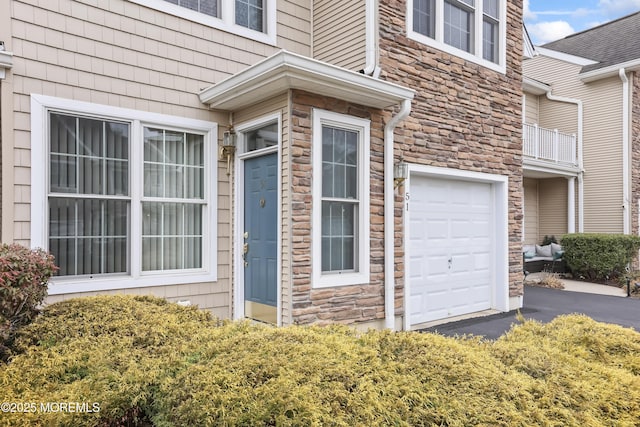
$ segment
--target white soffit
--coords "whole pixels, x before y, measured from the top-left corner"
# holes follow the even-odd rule
[[[199,95],[202,102],[214,109],[234,111],[270,98],[290,89],[297,89],[320,95],[332,97],[365,106],[382,109],[396,105],[407,99],[413,99],[415,92],[410,89],[326,63],[288,52],[283,50],[240,72],[221,81],[202,91]]]
[[[532,79],[528,77],[523,77],[522,87],[524,91],[531,93],[535,95],[542,95],[547,93],[551,91],[551,86],[536,80]]]

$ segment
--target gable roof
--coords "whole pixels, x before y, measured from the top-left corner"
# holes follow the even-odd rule
[[[596,61],[597,63],[583,66],[582,73],[598,70],[617,65],[631,62],[640,59],[640,11],[604,24],[566,37],[562,39],[542,45],[545,48]]]

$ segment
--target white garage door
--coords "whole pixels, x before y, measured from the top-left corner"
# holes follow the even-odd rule
[[[412,325],[485,310],[492,307],[492,284],[494,280],[493,269],[495,253],[494,244],[494,208],[492,185],[488,183],[412,176],[410,187],[409,216],[410,225],[408,250],[410,282],[409,320]]]

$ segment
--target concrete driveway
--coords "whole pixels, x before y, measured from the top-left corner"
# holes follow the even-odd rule
[[[543,322],[548,322],[557,316],[563,314],[581,313],[587,315],[595,320],[633,328],[640,332],[640,299],[594,294],[529,286],[525,286],[524,299],[524,306],[520,311],[523,316],[528,319],[533,319]],[[421,331],[436,332],[450,336],[466,334],[478,335],[490,339],[495,339],[510,329],[511,325],[517,322],[516,311],[481,317],[435,326]]]

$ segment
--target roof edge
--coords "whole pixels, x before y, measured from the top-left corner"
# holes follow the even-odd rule
[[[598,80],[615,76],[618,76],[619,70],[624,69],[627,71],[640,71],[640,58],[620,63],[609,66],[591,71],[586,72],[582,72],[578,75],[582,81],[586,83]]]
[[[524,90],[529,92],[535,95],[542,95],[547,93],[551,91],[551,86],[547,84],[525,76],[523,76],[522,86]]]
[[[557,50],[542,47],[538,46],[535,50],[542,56],[544,56],[582,66],[593,65],[599,62],[586,58],[565,53]]]
[[[375,78],[284,50],[281,51],[199,92],[200,101],[214,108],[225,109],[236,109],[259,101],[256,97],[267,98],[288,89],[299,89],[321,94],[334,94],[343,99],[368,106],[384,108],[397,104],[406,99],[414,99],[415,91],[396,84]]]

